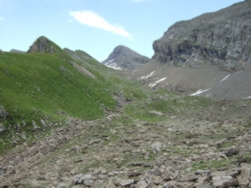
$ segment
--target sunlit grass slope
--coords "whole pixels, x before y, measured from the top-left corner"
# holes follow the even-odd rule
[[[66,59],[67,55],[58,53],[53,54],[41,53],[24,54],[12,53],[0,54],[0,104],[9,115],[5,118],[0,118],[0,124],[5,127],[5,131],[0,134],[2,138],[10,132],[32,132],[33,128],[32,121],[36,122],[39,127],[41,119],[51,121],[57,121],[63,118],[58,114],[66,114],[73,117],[81,118],[87,120],[91,120],[99,118],[104,115],[104,108],[114,109],[116,105],[116,101],[112,98],[111,89],[112,84],[110,84],[97,72],[92,73],[96,78],[91,78],[81,73]]]

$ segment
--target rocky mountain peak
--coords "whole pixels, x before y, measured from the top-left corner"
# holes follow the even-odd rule
[[[116,69],[123,70],[127,70],[131,71],[138,67],[139,66],[148,62],[149,62],[150,59],[148,57],[144,56],[141,55],[127,47],[122,45],[118,45],[120,46],[115,47],[113,51],[106,60],[102,62],[104,64],[109,67]]]
[[[47,38],[43,36],[42,36],[38,38],[32,45],[28,51],[28,53],[35,53],[39,52],[46,53],[53,53],[57,52],[61,50],[62,49],[50,40]]]
[[[185,67],[185,66],[196,67],[206,63],[216,65],[222,69],[232,72],[237,70],[241,70],[251,63],[251,48],[250,44],[251,14],[251,1],[249,0],[248,1],[237,3],[227,8],[211,13],[207,13],[187,21],[181,21],[176,23],[165,32],[163,37],[154,42],[153,46],[155,53],[153,59],[162,63],[167,63],[171,65]]]
[[[150,62],[135,73],[135,77],[140,80],[146,85],[151,88],[161,87],[166,89],[189,94],[193,96],[198,95],[220,99],[246,99],[250,97],[251,89],[250,83],[247,81],[251,79],[250,71],[251,69],[251,36],[250,32],[251,28],[251,0],[233,4],[233,5],[215,12],[206,13],[189,20],[176,22],[166,31],[162,37],[153,43],[154,55]]]

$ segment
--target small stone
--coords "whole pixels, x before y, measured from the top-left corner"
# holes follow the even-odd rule
[[[56,188],[67,188],[67,185],[64,183],[60,183],[59,186],[58,184]]]
[[[78,183],[78,180],[85,175],[81,174],[79,174],[75,176],[73,180],[74,184]]]
[[[213,186],[209,185],[198,185],[197,188],[213,188]]]
[[[33,119],[32,123],[33,127],[33,131],[35,131],[40,128],[37,126],[35,121]]]
[[[83,184],[88,187],[91,187],[93,185],[94,181],[91,179],[87,179],[83,181],[85,182]]]
[[[160,152],[162,147],[162,143],[160,142],[155,142],[155,143],[151,145],[151,149],[152,148],[154,152]]]
[[[152,179],[155,184],[158,185],[163,181],[161,177],[159,176],[154,176]]]
[[[118,183],[120,186],[125,187],[134,183],[134,180],[132,179],[121,179]]]
[[[137,188],[147,188],[148,186],[148,185],[144,180],[140,180],[136,185]]]
[[[197,170],[195,173],[195,175],[200,175],[209,174],[210,172],[210,170]]]
[[[1,124],[0,125],[0,134],[4,132],[6,130],[4,126]]]
[[[170,181],[166,183],[163,185],[163,188],[169,188],[174,187],[174,185],[178,182],[174,181]]]
[[[40,122],[43,127],[46,127],[46,124],[44,120],[42,119],[41,118]]]
[[[212,171],[211,176],[215,177],[216,176],[223,176],[227,175],[227,172],[225,171],[216,171],[218,172],[213,172]]]
[[[244,186],[248,186],[250,177],[250,168],[244,167],[242,167],[241,173],[239,177],[238,178],[239,185]]]
[[[108,176],[111,177],[109,176],[114,176],[115,175],[114,172],[108,172]]]

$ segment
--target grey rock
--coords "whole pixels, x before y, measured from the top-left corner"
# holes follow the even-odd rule
[[[40,122],[43,127],[46,127],[46,124],[44,120],[42,119],[41,118]]]
[[[136,187],[141,188],[147,188],[148,186],[148,185],[145,180],[140,180],[136,185]]]
[[[221,187],[228,183],[232,182],[233,178],[230,176],[217,176],[212,178],[213,182],[213,185],[216,187]]]
[[[239,177],[238,178],[238,182],[240,186],[248,186],[250,182],[249,183],[250,177],[251,169],[246,167],[242,167],[241,173]]]
[[[162,143],[160,142],[155,142],[155,143],[151,145],[151,149],[152,148],[154,152],[160,152],[162,147]]]
[[[67,188],[67,185],[64,183],[60,183],[59,186],[58,184],[56,188]]]
[[[1,107],[0,105],[0,118],[7,119],[5,118],[9,115],[8,114],[2,105]]]
[[[75,176],[74,176],[73,180],[74,184],[78,183],[79,179],[84,176],[83,174],[79,174]],[[81,181],[81,183],[82,183],[82,182]]]
[[[198,170],[194,173],[197,175],[203,175],[208,174],[212,171],[208,170]]]
[[[118,184],[123,187],[129,186],[130,185],[134,183],[134,180],[132,179],[122,179],[120,180],[119,180]]]
[[[178,182],[174,181],[168,181],[170,182],[166,182],[163,186],[163,188],[172,188],[174,186],[176,186],[174,185]]]
[[[157,185],[158,185],[164,180],[159,176],[153,176],[152,179],[153,183]]]
[[[32,121],[33,131],[35,131],[39,129],[39,128],[34,120]]]
[[[4,132],[6,129],[1,123],[0,126],[0,134]]]
[[[93,184],[95,182],[91,179],[85,179],[83,184],[88,187],[91,187]]]
[[[100,179],[106,179],[107,177],[107,175],[103,174],[99,174],[98,177]]]
[[[226,176],[227,174],[227,172],[225,171],[218,171],[216,172],[212,172],[211,175],[212,177],[221,176]]]
[[[198,185],[197,188],[213,188],[213,186],[211,185]]]
[[[164,114],[163,113],[158,111],[152,110],[153,111],[149,111],[149,114],[156,116],[163,116]]]
[[[84,183],[86,180],[91,180],[92,179],[92,175],[91,174],[87,174],[83,176],[82,176],[78,179],[77,183],[80,184]],[[90,181],[86,181],[88,182]]]

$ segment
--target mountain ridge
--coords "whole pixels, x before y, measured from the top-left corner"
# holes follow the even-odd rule
[[[153,48],[155,52],[150,62],[137,71],[133,76],[141,81],[150,88],[162,87],[168,90],[181,91],[187,95],[197,93],[196,91],[208,91],[206,92],[199,92],[197,94],[220,99],[236,99],[245,98],[251,94],[251,87],[247,84],[247,80],[251,80],[251,76],[242,70],[248,69],[251,64],[251,36],[249,32],[251,29],[251,1],[245,1],[233,5],[215,12],[210,13],[206,13],[189,20],[177,22],[168,28],[168,29],[161,38],[153,42]],[[233,76],[230,80],[234,83],[245,83],[236,91],[234,84],[230,84],[227,77],[227,82],[221,82],[229,74]],[[144,78],[151,73],[154,72],[150,77]],[[245,76],[240,76],[240,74],[245,74]],[[239,94],[229,94],[235,92]]]
[[[134,70],[140,66],[147,63],[150,59],[148,57],[144,56],[141,55],[127,47],[122,45],[118,45],[120,46],[115,47],[111,54],[109,55],[107,59],[102,62],[102,64],[104,64],[109,67],[120,70],[125,70],[132,71]]]
[[[219,66],[221,69],[229,71],[234,71],[242,69],[251,62],[251,48],[248,42],[250,39],[248,32],[251,27],[250,18],[250,10],[251,1],[244,1],[246,2],[241,2],[220,10],[216,12],[203,14],[190,20],[177,22],[173,25],[165,32],[163,37],[153,43],[153,48],[155,52],[153,59],[159,62],[179,66],[199,66],[200,61],[206,61],[212,64]]]

